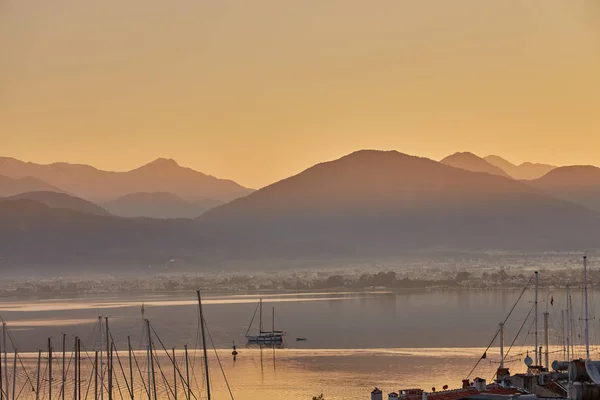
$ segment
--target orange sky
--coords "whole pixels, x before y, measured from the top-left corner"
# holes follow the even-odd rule
[[[184,165],[255,188],[297,172],[317,162],[334,158],[360,148],[392,149],[438,159],[456,151],[472,151],[483,156],[494,152],[516,162],[527,160],[560,164],[587,163],[600,164],[600,3],[596,0],[454,0],[450,1],[354,0],[217,0],[213,1],[113,0],[1,0],[0,5],[0,154],[38,162],[67,161],[88,163],[104,169],[126,170],[161,156],[174,158]]]

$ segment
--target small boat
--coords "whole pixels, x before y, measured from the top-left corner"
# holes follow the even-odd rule
[[[260,311],[259,312],[259,330],[257,335],[249,335],[249,332],[252,326],[252,323],[256,314],[256,310],[249,327],[246,333],[246,337],[249,344],[259,344],[280,345],[284,343],[285,332],[280,330],[275,330],[275,325],[274,321],[275,315],[275,310],[273,306],[273,311],[272,331],[263,331],[262,322],[262,299],[260,299],[258,307]]]
[[[297,336],[296,341],[305,341],[308,339],[305,337],[298,337]]]

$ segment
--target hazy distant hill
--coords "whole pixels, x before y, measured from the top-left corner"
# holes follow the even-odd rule
[[[59,208],[99,215],[108,215],[108,212],[100,206],[77,197],[71,196],[67,194],[63,193],[48,191],[37,191],[35,192],[27,192],[5,198],[0,200],[32,200],[46,205],[51,208]]]
[[[586,166],[575,166],[559,167],[551,171],[542,177],[538,179],[530,181],[529,184],[547,193],[559,198],[583,205],[593,210],[600,211],[600,168],[588,165]]]
[[[196,218],[209,209],[221,204],[223,202],[208,199],[191,202],[185,200],[173,194],[165,192],[160,192],[156,193],[132,193],[114,200],[103,205],[107,210],[116,215],[128,217],[174,218]]]
[[[508,178],[510,177],[505,171],[491,164],[484,159],[470,152],[458,152],[445,158],[440,161],[443,164],[474,172],[483,172]]]
[[[20,178],[12,178],[0,175],[0,197],[6,197],[15,195],[26,192],[39,191],[50,191],[61,192],[61,190],[47,183],[35,178],[27,176]]]
[[[498,249],[535,248],[558,249],[597,246],[596,240],[589,236],[589,232],[598,232],[598,215],[582,207],[555,199],[512,179],[453,168],[428,159],[409,156],[397,152],[359,151],[334,161],[319,164],[301,173],[209,211],[198,219],[225,238],[235,237],[240,246],[250,244],[263,251],[272,251],[276,247],[287,249],[303,248],[306,253],[312,245],[357,254],[397,254],[405,249],[442,247],[472,249],[481,248]]]
[[[33,200],[22,199],[20,200],[0,200],[0,269],[7,270],[24,266],[47,273],[69,271],[82,273],[92,268],[99,272],[125,272],[141,268],[147,271],[150,264],[157,268],[174,258],[197,261],[202,260],[208,241],[200,235],[195,222],[189,219],[159,220],[140,218],[124,218],[109,216],[102,216],[65,209],[54,209]]]
[[[169,192],[191,202],[208,198],[226,201],[248,194],[253,190],[245,188],[230,180],[219,179],[178,165],[174,160],[161,158],[139,168],[125,172],[102,171],[87,165],[60,163],[45,165],[24,162],[11,158],[0,158],[0,174],[15,178],[30,176],[35,177],[58,187],[72,194],[97,203],[107,202],[131,193],[144,192]]]
[[[529,180],[536,179],[546,174],[557,167],[552,165],[536,163],[526,162],[519,165],[516,165],[508,161],[501,157],[494,155],[490,155],[484,158],[484,159],[491,164],[501,169],[513,178],[521,180]]]
[[[375,260],[415,250],[580,250],[600,248],[600,215],[584,207],[554,198],[522,182],[490,174],[467,171],[424,158],[410,156],[396,152],[360,151],[336,160],[315,165],[301,173],[209,211],[196,219],[174,219],[126,218],[96,215],[64,209],[53,209],[33,200],[0,201],[0,268],[15,268],[21,265],[54,270],[60,268],[82,269],[95,266],[103,271],[112,268],[121,272],[150,265],[161,265],[171,259],[183,259],[191,265],[225,267],[240,262],[253,262],[256,266],[270,260],[283,267],[306,260]]]

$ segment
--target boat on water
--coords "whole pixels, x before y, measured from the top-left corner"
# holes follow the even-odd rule
[[[272,308],[272,327],[271,331],[267,331],[263,330],[262,316],[263,310],[262,299],[260,299],[258,304],[245,336],[249,344],[283,345],[286,334],[284,331],[275,329],[275,307]],[[257,334],[249,334],[258,309],[259,315],[259,329]]]
[[[305,341],[308,339],[305,337],[298,337],[297,336],[296,341]]]

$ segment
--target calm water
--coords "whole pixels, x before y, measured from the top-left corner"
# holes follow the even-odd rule
[[[272,398],[307,399],[322,392],[327,399],[366,399],[374,386],[390,391],[408,387],[440,388],[445,384],[456,388],[477,361],[495,333],[499,321],[503,320],[519,296],[519,291],[441,291],[405,293],[330,293],[263,296],[263,325],[269,329],[272,323],[271,310],[275,306],[275,326],[288,332],[288,342],[284,349],[245,348],[244,335],[257,305],[257,296],[205,296],[205,319],[235,397],[239,399],[257,399]],[[183,365],[183,345],[198,348],[198,310],[194,293],[186,294],[119,296],[90,296],[65,299],[33,298],[5,299],[0,303],[0,315],[8,324],[12,339],[23,356],[31,376],[35,376],[36,349],[45,350],[48,336],[52,338],[56,349],[60,349],[62,333],[67,333],[68,347],[72,347],[73,337],[78,335],[83,341],[83,352],[91,351],[89,365],[98,335],[98,315],[107,316],[118,349],[125,349],[129,334],[135,349],[144,350],[144,327],[140,305],[145,304],[145,314],[167,348],[177,347],[178,364]],[[505,330],[508,347],[532,306],[533,293],[527,293],[515,310]],[[513,348],[512,370],[520,370],[524,353],[532,347],[533,327],[527,322]],[[554,298],[554,305],[548,304],[551,321],[551,341],[561,343],[561,326],[562,292],[547,295]],[[209,354],[216,400],[229,398],[214,352]],[[497,349],[493,347],[474,374],[490,379],[498,365]],[[201,353],[191,349],[190,361],[195,372],[194,393],[203,385],[200,370]],[[172,397],[161,378],[157,385],[162,398]],[[173,370],[164,358],[165,378],[172,380]],[[230,353],[234,340],[240,353],[234,363]],[[140,369],[146,371],[144,352],[140,352]],[[597,330],[598,319],[592,321],[593,343]],[[135,398],[146,398],[141,385]],[[295,342],[297,336],[307,337],[307,342]],[[120,376],[123,396],[127,397],[124,382]],[[140,386],[144,372],[134,378]],[[53,390],[56,394],[61,386],[55,381]],[[20,377],[23,382],[16,386],[27,386],[26,378]],[[547,305],[541,300],[540,313]],[[561,358],[558,350],[551,358]]]

